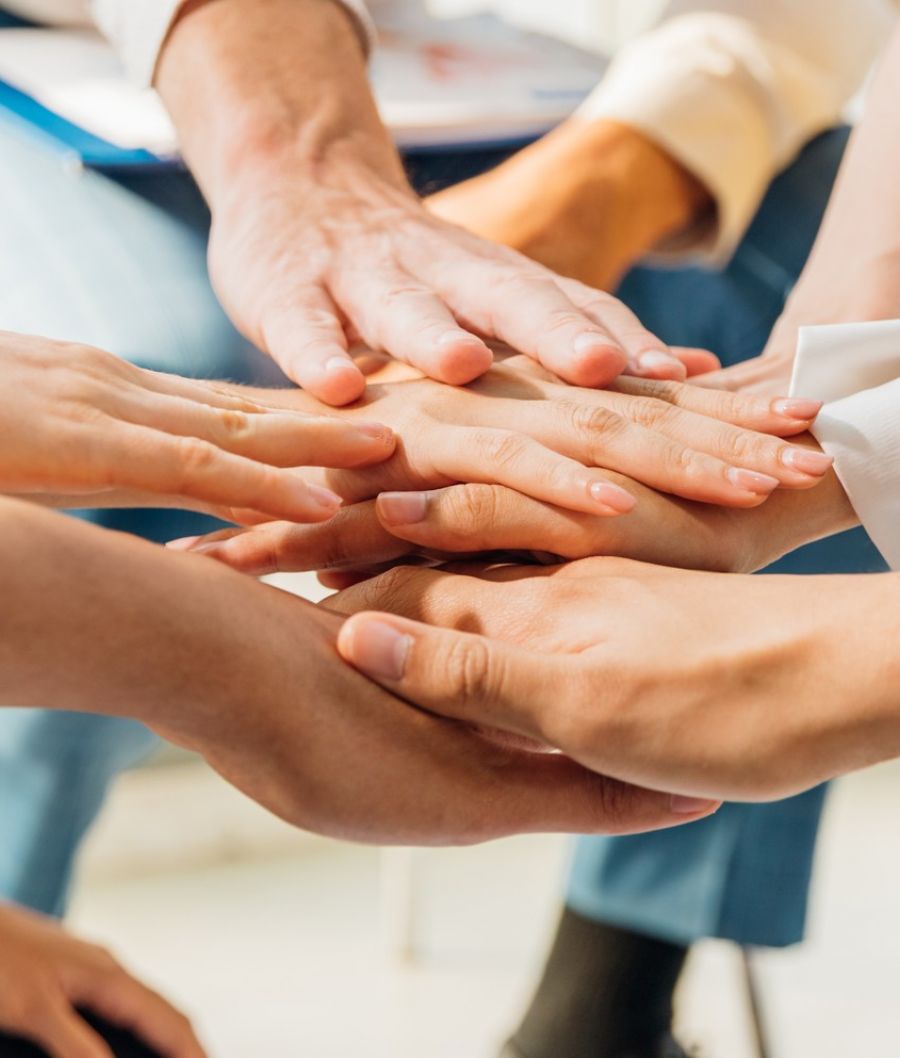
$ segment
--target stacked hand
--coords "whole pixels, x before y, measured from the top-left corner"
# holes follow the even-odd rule
[[[681,548],[708,551],[712,562],[731,564],[720,535],[738,510],[759,507],[777,489],[806,490],[824,480],[832,460],[807,446],[782,440],[805,433],[819,408],[818,403],[716,393],[678,384],[623,378],[610,390],[588,391],[563,386],[519,360],[509,361],[466,389],[449,389],[425,380],[370,386],[367,402],[345,416],[374,415],[392,426],[399,441],[395,456],[364,472],[333,472],[317,478],[355,505],[342,510],[323,534],[279,523],[184,543],[250,572],[331,567],[369,567],[410,552],[409,543],[438,551],[540,550],[571,557],[624,548],[642,558],[665,550],[674,558]],[[280,393],[264,398],[303,408],[306,396]],[[362,503],[380,493],[377,503]]]
[[[543,570],[506,567],[453,573],[399,568],[336,596],[327,605],[354,616],[342,628],[338,646],[346,659],[388,690],[433,713],[527,737],[559,749],[586,766],[627,781],[688,795],[737,800],[764,800],[788,796],[841,773],[896,755],[900,748],[896,719],[896,676],[853,661],[872,654],[866,623],[872,619],[873,590],[883,593],[881,603],[889,614],[898,578],[823,577],[800,593],[791,577],[742,577],[672,570],[619,560],[595,559]]]

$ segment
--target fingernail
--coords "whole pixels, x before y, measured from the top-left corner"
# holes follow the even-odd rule
[[[673,356],[660,351],[651,351],[641,354],[637,361],[637,368],[643,372],[652,372],[663,369],[669,372],[676,372],[679,378],[686,378],[687,372],[683,364]]]
[[[378,422],[361,420],[363,421],[354,421],[354,427],[367,437],[380,440],[389,440],[393,435],[391,428]]]
[[[608,482],[592,482],[589,487],[589,492],[593,500],[603,507],[611,509],[615,512],[622,514],[627,513],[634,509],[637,501],[630,493],[616,485]]]
[[[713,800],[690,797],[678,795],[672,795],[670,802],[670,806],[673,813],[681,815],[692,815],[707,811],[715,806],[719,803]]]
[[[190,536],[171,540],[164,545],[168,549],[179,551],[190,551],[201,538],[200,536]]]
[[[334,373],[340,371],[351,371],[357,374],[359,370],[354,362],[346,357],[334,356],[327,360],[324,365],[325,372]]]
[[[782,462],[789,467],[814,476],[824,476],[834,463],[833,457],[827,454],[800,447],[791,447],[784,450],[782,454]]]
[[[353,664],[371,676],[394,681],[400,680],[403,676],[409,651],[412,645],[411,637],[398,631],[390,625],[376,620],[364,620],[353,626],[350,644],[350,653]]]
[[[618,344],[610,337],[598,332],[586,332],[577,336],[573,342],[573,348],[576,353],[585,353],[597,349],[602,349],[617,348]]]
[[[730,482],[738,488],[759,494],[767,494],[773,491],[780,483],[778,479],[769,475],[751,471],[746,469],[731,467],[727,472],[727,476]]]
[[[425,519],[428,499],[427,492],[392,492],[380,494],[377,499],[377,507],[379,515],[387,522],[392,525],[409,525],[421,522]]]
[[[438,339],[437,343],[439,347],[444,347],[454,344],[468,344],[480,347],[484,347],[484,342],[475,335],[460,329],[446,332]]]
[[[825,402],[798,398],[782,398],[774,401],[771,406],[773,411],[777,414],[801,421],[806,421],[815,419]]]
[[[340,496],[328,489],[315,485],[302,482],[303,489],[301,494],[312,500],[318,505],[329,510],[335,510],[342,505],[343,500]]]

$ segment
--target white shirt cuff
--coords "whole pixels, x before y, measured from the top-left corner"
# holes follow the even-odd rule
[[[791,390],[795,395],[827,401],[812,430],[823,449],[834,457],[836,472],[862,524],[893,570],[900,570],[900,321],[882,321],[871,323],[801,328]]]
[[[152,83],[161,51],[173,23],[187,0],[93,0],[93,15],[99,27],[115,46],[131,78],[143,86]],[[346,8],[353,17],[362,43],[367,54],[374,45],[375,29],[364,0],[333,0]]]

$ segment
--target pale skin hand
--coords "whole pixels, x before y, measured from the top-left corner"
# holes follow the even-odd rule
[[[674,825],[713,811],[716,805],[691,806],[592,774],[568,760],[495,745],[467,727],[431,717],[388,695],[342,664],[335,649],[340,618],[198,557],[171,554],[134,538],[97,529],[26,504],[0,500],[0,551],[15,558],[0,570],[0,701],[25,707],[55,707],[138,718],[172,740],[196,749],[230,782],[293,825],[332,836],[377,843],[462,845],[520,832],[629,832]]]
[[[541,571],[509,567],[466,575],[402,568],[352,589],[328,604],[356,615],[342,627],[338,646],[345,659],[390,691],[431,712],[492,727],[555,747],[587,766],[632,782],[696,796],[748,801],[784,798],[851,770],[900,755],[900,658],[883,647],[900,637],[900,576],[844,577],[745,577],[672,570],[617,560],[595,559]]]
[[[510,246],[559,273],[599,289],[614,290],[625,273],[663,240],[700,225],[712,211],[712,200],[702,185],[673,158],[634,128],[609,120],[586,120],[577,115],[552,132],[491,171],[433,195],[427,201],[430,211],[487,239]]]
[[[77,1013],[77,1009],[89,1011],[114,1025],[127,1028],[165,1058],[204,1058],[205,1052],[186,1018],[161,997],[131,976],[107,950],[72,937],[50,919],[11,905],[0,905],[0,1031],[28,1039],[46,1051],[52,1058],[114,1058],[109,1047]]]
[[[202,510],[249,511],[307,522],[327,520],[340,505],[340,496],[306,482],[292,467],[312,464],[356,468],[384,460],[394,452],[394,437],[388,428],[364,422],[352,423],[330,416],[271,408],[250,399],[238,387],[199,382],[143,370],[95,348],[0,331],[0,492],[20,495],[55,506],[178,505]]]
[[[493,358],[485,339],[500,339],[575,385],[602,386],[625,370],[650,377],[684,379],[686,367],[615,298],[547,270],[513,250],[486,241],[432,215],[414,195],[372,100],[358,34],[345,10],[325,0],[203,0],[187,4],[163,51],[155,83],[178,129],[183,151],[212,209],[210,270],[223,307],[246,336],[270,353],[292,379],[326,403],[341,405],[359,398],[366,382],[347,352],[356,339],[419,367],[426,375],[451,384],[467,383],[487,370]]]

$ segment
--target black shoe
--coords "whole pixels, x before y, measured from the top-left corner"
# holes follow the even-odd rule
[[[687,947],[589,919],[566,908],[537,989],[518,1029],[513,1033],[503,1058],[688,1058],[684,1051],[671,1041],[672,997],[687,954]]]

